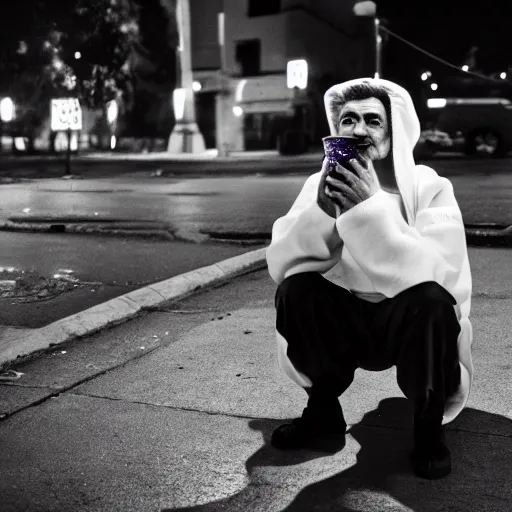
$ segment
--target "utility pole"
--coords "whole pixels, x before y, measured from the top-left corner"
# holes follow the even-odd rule
[[[377,16],[377,7],[374,1],[367,0],[359,1],[354,4],[353,12],[356,17],[366,18],[369,21],[373,21],[373,25],[371,35],[368,34],[373,40],[372,44],[374,55],[374,78],[382,78],[382,38],[380,34],[380,20]],[[366,20],[364,26],[368,27]],[[365,28],[365,34],[367,34],[366,30],[368,30]]]
[[[228,83],[227,78],[226,60],[225,21],[225,9],[223,0],[222,5],[222,12],[218,12],[218,39],[220,55],[220,62],[219,77],[220,81],[216,109],[217,114],[216,131],[216,143],[218,151],[218,156],[228,156],[228,144],[226,140],[226,91]]]
[[[181,68],[181,84],[173,93],[173,99],[176,122],[168,142],[168,153],[202,153],[206,151],[204,139],[199,130],[196,120],[194,99],[191,50],[190,6],[188,0],[176,0],[176,16],[179,34],[178,60]],[[172,5],[173,1],[167,3]]]
[[[375,47],[376,63],[375,78],[382,78],[382,37],[380,33],[380,19],[376,17],[374,19],[374,24],[375,30],[374,28]]]

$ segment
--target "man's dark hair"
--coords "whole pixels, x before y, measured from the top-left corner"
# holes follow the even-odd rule
[[[333,93],[330,103],[330,109],[332,122],[335,127],[338,127],[339,123],[339,117],[342,107],[349,101],[368,99],[374,97],[378,99],[383,103],[386,113],[390,137],[392,137],[391,103],[388,91],[382,86],[372,84],[367,81],[347,87],[342,93]]]

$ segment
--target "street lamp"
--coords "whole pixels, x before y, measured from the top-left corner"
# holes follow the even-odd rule
[[[382,50],[382,38],[379,31],[380,27],[380,22],[379,18],[375,17],[374,20],[374,33],[376,49],[376,65],[375,78],[380,78],[382,74],[382,60],[381,56]]]
[[[375,48],[375,70],[374,77],[379,79],[382,75],[382,38],[380,34],[380,20],[377,16],[377,7],[374,1],[365,0],[356,2],[353,7],[353,12],[355,16],[360,17],[373,18],[373,37]]]
[[[168,152],[173,153],[203,153],[206,151],[204,139],[197,126],[195,112],[193,83],[191,63],[191,43],[190,10],[189,0],[177,0],[176,5],[176,16],[178,25],[179,37],[179,41],[178,54],[181,67],[181,84],[173,94],[173,99],[175,106],[177,100],[182,103],[182,111],[179,116],[175,109],[175,125],[169,139],[168,146]],[[178,93],[179,90],[183,91]]]

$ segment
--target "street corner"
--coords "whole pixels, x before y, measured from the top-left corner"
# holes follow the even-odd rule
[[[208,288],[217,286],[246,273],[263,268],[266,264],[264,248],[238,255],[218,263],[196,269],[140,288],[61,319],[39,328],[24,330],[23,339],[5,337],[0,355],[0,367],[6,367],[18,358],[26,358],[30,355],[77,338],[84,337],[114,325],[128,321],[146,311],[150,311],[167,304],[181,300]]]

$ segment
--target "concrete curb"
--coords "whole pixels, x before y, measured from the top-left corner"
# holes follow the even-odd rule
[[[145,312],[171,302],[180,300],[202,290],[216,286],[244,274],[264,268],[266,264],[266,246],[232,258],[173,277],[133,291],[38,329],[27,329],[5,328],[0,333],[0,369],[4,369],[17,359],[27,357],[44,351],[77,338],[88,336],[101,330],[127,321]]]
[[[10,220],[0,221],[0,231],[29,232],[48,232],[121,236],[146,237],[155,237],[164,239],[196,243],[217,242],[224,242],[235,243],[235,240],[225,239],[221,236],[213,236],[207,233],[184,231],[161,223],[125,222],[102,224],[91,222],[62,222],[56,219],[52,222],[19,222]],[[512,226],[506,227],[489,224],[480,225],[467,225],[465,229],[467,244],[471,246],[483,246],[512,247]],[[259,238],[256,242],[260,244],[262,240],[270,241],[271,233],[266,233],[264,237]],[[239,243],[243,243],[244,239],[240,236]]]
[[[177,229],[168,224],[155,222],[117,222],[107,223],[81,222],[63,222],[56,219],[52,223],[51,221],[41,222],[19,222],[8,220],[4,221],[0,221],[0,231],[15,232],[40,233],[55,233],[84,234],[131,237],[150,238],[157,238],[165,240],[196,243],[215,242],[209,235],[198,232]]]
[[[471,246],[480,246],[503,247],[512,247],[512,226],[505,227],[501,226],[485,225],[478,226],[474,225],[475,226],[466,226],[465,231],[467,244]]]

